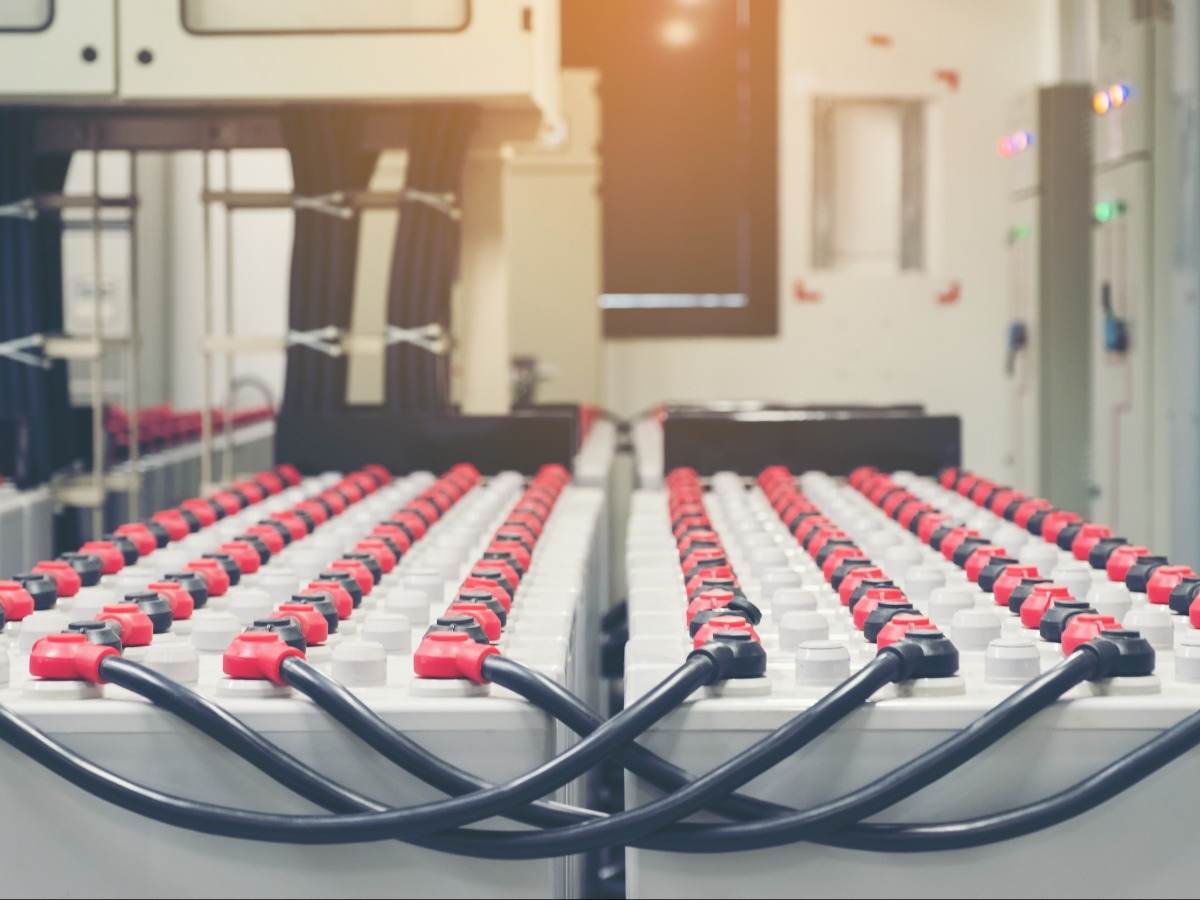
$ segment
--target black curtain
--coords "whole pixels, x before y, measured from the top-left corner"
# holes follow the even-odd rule
[[[18,485],[24,487],[40,483],[77,457],[77,447],[69,401],[66,362],[55,360],[48,371],[0,356],[0,453]],[[63,328],[62,219],[58,211],[41,211],[33,220],[0,216],[0,342],[37,333],[61,333]],[[0,204],[15,202],[41,194],[63,191],[70,154],[38,155],[34,147],[35,110],[0,110]]]
[[[462,224],[427,204],[411,201],[403,203],[395,237],[388,299],[389,323],[403,328],[438,323],[449,333],[451,288],[457,276]],[[429,106],[412,110],[406,180],[406,188],[433,193],[452,193],[461,205],[461,177],[469,140],[477,118],[477,108],[465,105]],[[391,408],[403,411],[446,411],[449,407],[449,356],[437,356],[422,348],[400,343],[387,352],[386,403]]]
[[[359,225],[357,216],[343,219],[319,211],[296,209],[289,295],[289,327],[304,331],[329,325],[349,328],[355,283]],[[300,108],[286,111],[283,116],[284,137],[291,157],[295,193],[306,196],[368,188],[378,154],[363,149],[363,117],[354,109]],[[330,357],[308,347],[294,346],[288,350],[283,403],[284,411],[339,410],[345,406],[346,380],[346,359]]]

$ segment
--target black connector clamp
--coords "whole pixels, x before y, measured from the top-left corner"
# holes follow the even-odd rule
[[[729,631],[714,634],[711,640],[688,654],[688,660],[700,657],[709,659],[713,664],[713,676],[706,683],[710,685],[724,680],[757,678],[766,675],[767,655],[760,643],[749,632]]]

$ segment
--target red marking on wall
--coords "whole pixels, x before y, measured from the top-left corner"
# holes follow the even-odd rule
[[[960,88],[960,72],[956,69],[935,69],[933,73],[934,79],[946,85],[949,90],[956,91]]]
[[[942,305],[949,305],[957,303],[961,298],[961,283],[957,280],[950,283],[947,288],[937,293],[936,298],[937,302]]]
[[[810,289],[802,279],[798,278],[794,280],[792,288],[793,298],[796,302],[817,302],[821,300],[821,296],[820,292]]]

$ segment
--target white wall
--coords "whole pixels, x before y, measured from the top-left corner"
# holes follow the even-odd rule
[[[616,411],[629,414],[664,399],[760,397],[791,401],[921,401],[932,410],[964,416],[965,462],[1004,478],[1008,428],[1002,405],[1005,325],[1004,170],[995,143],[1004,130],[1007,104],[1016,93],[1057,74],[1058,49],[1057,6],[1037,0],[845,0],[783,0],[781,29],[780,156],[780,334],[773,339],[613,340],[606,344],[606,403]],[[931,268],[927,273],[896,275],[815,274],[809,271],[809,190],[811,147],[811,99],[814,93],[931,98]],[[797,303],[790,288],[798,278],[823,295],[818,303]],[[957,280],[962,285],[962,299],[954,305],[939,305],[935,295]],[[953,92],[934,78],[934,69],[956,69],[961,87]],[[891,36],[892,47],[871,47],[867,38],[874,32]]]

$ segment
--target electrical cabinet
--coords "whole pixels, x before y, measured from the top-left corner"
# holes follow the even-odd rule
[[[115,6],[113,0],[6,0],[0,7],[0,97],[41,102],[50,97],[95,97],[115,94],[116,85]]]

